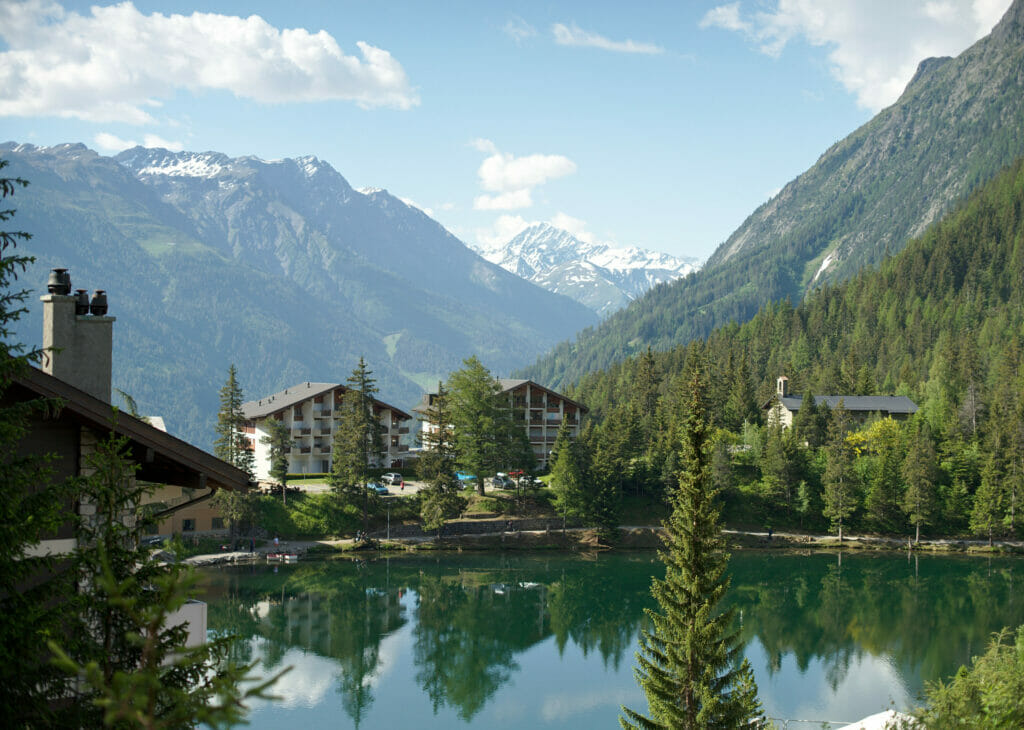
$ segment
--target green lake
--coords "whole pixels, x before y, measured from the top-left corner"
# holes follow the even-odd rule
[[[648,593],[651,577],[664,572],[654,552],[594,555],[530,554],[424,554],[362,560],[344,559],[202,569],[200,590],[208,604],[209,629],[239,634],[235,658],[258,661],[260,673],[294,667],[275,687],[280,701],[254,703],[249,719],[253,728],[448,728],[465,726],[495,728],[613,728],[621,704],[646,710],[645,699],[633,680],[634,654],[646,607],[654,607]],[[972,656],[983,651],[993,630],[1024,623],[1024,559],[885,554],[754,552],[733,553],[728,601],[737,607],[746,656],[751,660],[767,716],[788,720],[788,727],[820,727],[823,721],[853,721],[890,707],[911,708],[927,682],[947,677]]]

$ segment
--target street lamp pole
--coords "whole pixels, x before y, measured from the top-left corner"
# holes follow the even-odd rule
[[[387,540],[390,541],[390,503],[387,506]]]

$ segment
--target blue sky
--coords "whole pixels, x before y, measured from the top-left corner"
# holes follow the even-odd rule
[[[115,5],[47,0],[0,0],[0,138],[44,146],[78,140],[108,155],[132,143],[273,159],[312,154],[330,163],[356,187],[381,187],[425,210],[469,244],[505,241],[530,222],[549,221],[591,240],[705,258],[756,208],[835,143],[894,101],[923,57],[956,54],[992,29],[1010,0],[740,0],[736,2],[511,2],[180,2],[139,0]]]

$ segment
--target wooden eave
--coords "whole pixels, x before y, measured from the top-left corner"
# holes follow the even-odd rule
[[[139,467],[135,475],[137,479],[194,489],[245,489],[249,483],[248,475],[243,471],[206,452],[143,421],[119,410],[115,413],[111,405],[33,367],[27,367],[13,379],[15,386],[19,386],[35,396],[59,402],[60,407],[56,417],[71,417],[82,425],[100,433],[111,431],[128,438],[131,457]]]

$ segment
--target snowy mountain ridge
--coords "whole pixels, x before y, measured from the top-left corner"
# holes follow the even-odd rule
[[[701,264],[695,259],[681,259],[662,253],[649,251],[635,247],[618,247],[581,241],[570,233],[546,223],[538,223],[527,228],[503,245],[477,249],[485,259],[550,291],[568,296],[591,308],[603,317],[621,308],[654,286],[683,277],[699,269]]]

